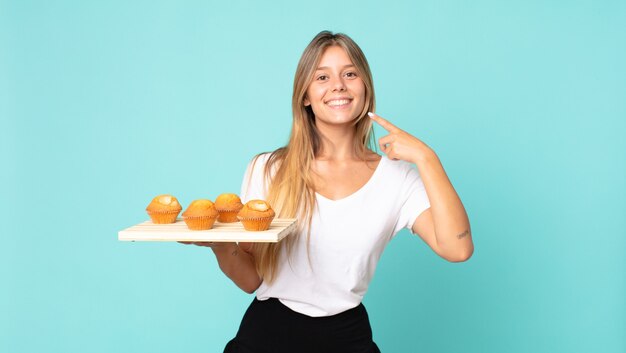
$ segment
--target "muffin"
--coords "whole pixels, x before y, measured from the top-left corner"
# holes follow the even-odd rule
[[[268,230],[275,214],[268,202],[261,200],[252,200],[247,202],[239,212],[237,216],[242,223],[245,230],[252,231],[261,231]]]
[[[190,230],[206,230],[211,229],[218,216],[218,213],[212,201],[204,199],[199,199],[192,202],[182,214],[184,220]]]
[[[219,222],[227,223],[238,222],[237,213],[242,209],[243,205],[240,199],[236,194],[228,193],[224,193],[219,195],[215,201],[215,207],[219,213],[218,218]]]
[[[151,219],[153,223],[158,224],[163,224],[174,223],[178,215],[182,209],[182,207],[174,196],[168,194],[164,194],[155,197],[147,207],[146,210]]]

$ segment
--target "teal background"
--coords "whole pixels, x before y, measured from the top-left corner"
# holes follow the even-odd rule
[[[356,39],[368,57],[374,76],[379,114],[428,143],[439,154],[470,215],[476,250],[470,262],[452,265],[439,258],[417,238],[404,231],[387,248],[365,300],[372,322],[375,339],[383,352],[626,352],[626,311],[626,182],[626,3],[622,1],[433,1],[398,2],[328,1],[304,2],[188,1],[0,1],[0,194],[0,352],[219,352],[235,332],[251,297],[236,288],[220,271],[210,250],[171,243],[118,243],[117,231],[147,219],[143,209],[155,194],[174,193],[185,205],[195,198],[215,198],[220,192],[238,192],[245,165],[255,153],[275,149],[286,142],[290,127],[291,86],[297,61],[306,44],[322,29],[344,32]]]

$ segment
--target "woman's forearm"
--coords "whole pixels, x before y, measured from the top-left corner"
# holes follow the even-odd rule
[[[449,179],[437,155],[432,152],[415,161],[425,186],[430,203],[437,246],[442,256],[454,261],[465,261],[473,254],[473,245],[469,220],[465,209],[459,197]]]
[[[243,250],[235,243],[226,243],[216,246],[211,247],[217,259],[220,268],[224,273],[228,277],[241,289],[248,293],[252,293],[261,285],[261,280],[257,273],[253,256],[249,253]]]

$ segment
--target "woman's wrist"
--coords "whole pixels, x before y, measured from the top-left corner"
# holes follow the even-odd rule
[[[237,243],[231,242],[228,242],[224,243],[214,243],[214,244],[211,248],[216,256],[219,257],[226,255],[236,256],[238,254],[239,250]]]
[[[414,164],[419,167],[422,165],[428,165],[433,163],[440,163],[439,158],[433,150],[428,147],[425,147],[420,150],[420,152],[415,154],[414,158],[410,161]]]

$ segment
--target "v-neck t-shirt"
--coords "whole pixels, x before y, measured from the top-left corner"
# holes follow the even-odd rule
[[[257,300],[278,298],[284,305],[297,312],[314,317],[334,315],[355,307],[361,302],[373,277],[378,262],[386,245],[403,228],[411,229],[418,216],[431,206],[418,171],[412,164],[402,161],[391,160],[383,155],[372,176],[360,189],[346,197],[334,201],[316,193],[316,206],[313,213],[307,250],[307,228],[302,229],[293,245],[289,257],[285,248],[278,254],[278,267],[274,280],[271,284],[264,281],[256,291]],[[268,182],[264,177],[264,170],[269,154],[262,154],[248,166],[242,185],[241,197],[244,202],[254,199],[266,199]]]

